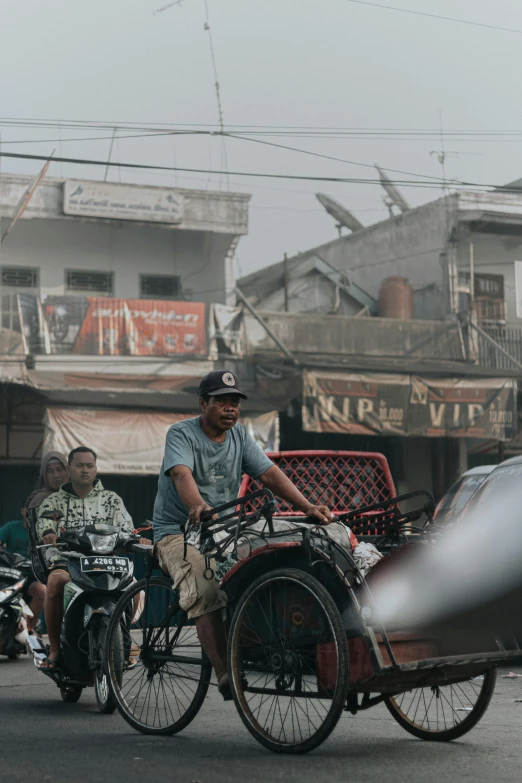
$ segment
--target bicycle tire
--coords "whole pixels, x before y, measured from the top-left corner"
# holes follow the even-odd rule
[[[210,663],[201,650],[201,665],[187,664],[194,667],[193,676],[187,676],[186,670],[181,669],[184,664],[172,664],[173,668],[178,668],[182,673],[173,675],[168,663],[153,666],[143,658],[144,645],[140,645],[136,642],[139,632],[128,630],[129,618],[134,616],[135,606],[135,598],[143,591],[149,590],[145,602],[152,601],[151,590],[164,590],[169,599],[168,611],[173,613],[179,611],[179,601],[177,592],[172,588],[171,580],[165,577],[151,577],[148,581],[144,579],[131,585],[119,600],[110,619],[107,642],[106,668],[118,711],[130,726],[143,734],[162,735],[171,735],[184,729],[197,715],[205,699],[209,686],[212,670]],[[156,695],[156,703],[161,687],[164,700],[172,694],[180,715],[176,717],[170,704],[164,705],[165,721],[161,724],[157,708],[153,719],[144,716],[144,705],[138,713],[139,696],[129,697],[130,689],[127,683],[132,682],[139,684],[146,676],[149,704],[152,699],[152,690]],[[125,670],[131,672],[131,678],[126,679],[125,672],[119,683],[115,665],[113,649],[118,631],[123,633],[126,662],[130,664],[130,657],[134,648],[139,648],[139,660],[135,665],[142,668],[142,673],[134,674],[134,666]],[[175,626],[178,630],[178,637],[182,636],[184,629],[190,629],[195,636],[195,627],[187,623],[186,615],[182,612],[180,621]],[[161,671],[168,673],[170,679],[169,690],[164,688]],[[170,624],[164,628],[167,640]],[[190,681],[195,683],[194,691],[191,691]],[[188,700],[183,709],[179,709],[180,704]],[[174,692],[178,680],[179,693]],[[159,674],[155,687],[151,685]],[[153,609],[145,607],[144,613]],[[197,647],[197,642],[192,645],[183,645]],[[139,615],[141,623],[143,615]]]

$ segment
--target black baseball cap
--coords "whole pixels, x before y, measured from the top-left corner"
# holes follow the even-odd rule
[[[247,400],[247,395],[240,390],[238,377],[228,370],[217,370],[209,373],[201,380],[199,388],[199,396],[203,395],[216,396],[228,394],[236,394]]]

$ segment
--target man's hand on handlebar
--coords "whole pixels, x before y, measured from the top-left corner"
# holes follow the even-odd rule
[[[307,505],[303,510],[304,514],[309,517],[315,518],[323,525],[327,525],[334,521],[334,517],[326,505]]]
[[[136,542],[139,544],[147,546],[151,546],[152,545],[152,541],[150,539],[143,537],[139,537],[138,541]]]
[[[56,544],[57,540],[57,535],[54,533],[49,533],[44,536],[43,537],[43,543],[46,545],[52,545]]]
[[[208,504],[200,503],[189,508],[189,521],[191,525],[199,526],[201,522],[201,514],[206,511],[211,510],[211,508]]]

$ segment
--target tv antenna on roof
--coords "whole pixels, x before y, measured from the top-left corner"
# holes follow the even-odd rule
[[[341,230],[344,226],[354,233],[364,228],[363,224],[348,210],[344,206],[334,199],[322,193],[315,193],[316,197],[321,204],[325,209],[337,222],[336,226],[339,232],[339,236],[341,236]]]
[[[375,164],[379,177],[380,182],[387,195],[384,199],[384,202],[388,208],[392,217],[393,213],[392,207],[395,206],[403,213],[409,211],[411,208],[409,204],[379,165]]]

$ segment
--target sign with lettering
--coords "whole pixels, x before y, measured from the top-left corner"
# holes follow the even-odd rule
[[[88,181],[68,180],[64,182],[63,195],[63,212],[68,215],[86,216],[111,219],[179,224],[183,219],[184,206],[183,195],[173,189]]]
[[[167,300],[126,299],[99,297],[48,296],[42,301],[35,296],[22,294],[18,298],[23,331],[31,351],[58,354],[74,353],[88,355],[167,356],[184,355],[207,356],[206,312],[205,303]]]
[[[305,372],[304,377],[302,418],[304,431],[376,435],[454,437],[504,440],[511,440],[517,434],[517,381],[502,378],[480,379],[429,379],[406,375],[312,372]]]

